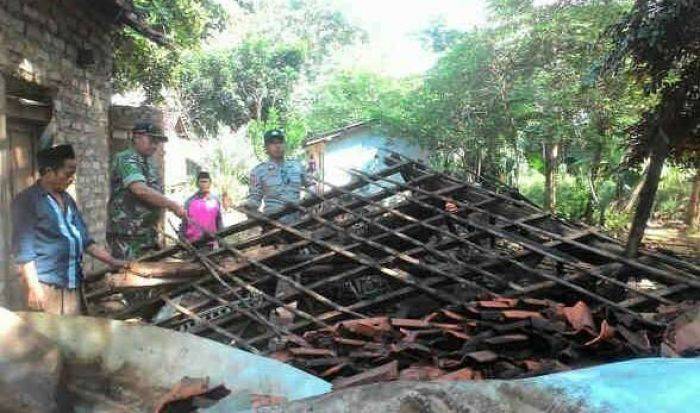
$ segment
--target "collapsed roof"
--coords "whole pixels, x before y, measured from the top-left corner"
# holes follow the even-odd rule
[[[341,188],[319,181],[302,202],[270,216],[249,212],[250,219],[218,232],[218,247],[212,251],[183,243],[146,257],[130,269],[92,284],[87,295],[92,312],[119,319],[138,318],[161,327],[189,332],[257,353],[268,354],[345,385],[397,378],[400,370],[405,376],[427,378],[450,374],[463,378],[514,377],[644,354],[659,354],[669,317],[699,298],[700,266],[657,251],[641,251],[636,259],[625,258],[623,246],[597,229],[557,218],[542,210],[508,186],[478,179],[464,179],[438,172],[422,163],[393,153],[384,169],[374,173],[352,170],[353,182]],[[300,220],[290,227],[278,221],[282,215],[302,213]],[[678,355],[687,350],[667,343],[664,352]]]

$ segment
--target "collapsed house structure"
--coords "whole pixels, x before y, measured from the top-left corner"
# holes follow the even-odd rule
[[[212,251],[181,243],[147,257],[121,273],[111,274],[91,283],[87,295],[91,313],[119,319],[137,318],[158,326],[188,332],[282,360],[331,381],[338,387],[395,379],[443,379],[516,378],[644,355],[688,355],[700,348],[687,330],[699,329],[697,320],[686,315],[700,296],[700,266],[660,252],[641,251],[636,259],[623,256],[623,245],[595,229],[549,215],[507,186],[482,180],[465,180],[441,173],[411,159],[395,155],[384,169],[373,174],[350,170],[355,179],[344,188],[323,183],[328,190],[319,194],[310,189],[305,200],[271,216],[248,211],[250,219],[222,230],[216,235],[218,246]],[[291,227],[277,221],[284,214],[300,214],[301,218]]]

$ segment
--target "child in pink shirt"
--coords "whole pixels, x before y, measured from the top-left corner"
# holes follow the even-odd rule
[[[221,203],[217,197],[211,193],[211,178],[209,172],[200,172],[197,177],[197,182],[199,190],[185,202],[184,207],[187,213],[187,221],[182,224],[180,231],[182,237],[190,243],[193,243],[207,237],[208,234],[214,234],[223,228],[221,209]],[[213,248],[216,242],[213,240],[208,245]]]

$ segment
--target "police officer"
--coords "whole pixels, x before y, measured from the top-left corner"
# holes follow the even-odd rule
[[[298,203],[301,195],[301,188],[309,184],[305,169],[299,161],[285,159],[285,136],[283,130],[275,129],[267,131],[264,135],[264,146],[269,159],[253,168],[250,175],[249,191],[245,205],[249,209],[258,210],[262,203],[263,213],[268,214],[277,212],[283,209],[287,203]],[[287,213],[278,219],[279,222],[288,225],[294,223],[299,217],[299,212]]]
[[[161,130],[151,123],[136,123],[132,131],[132,144],[130,148],[115,155],[111,172],[111,194],[108,207],[109,217],[107,236],[114,256],[123,259],[133,259],[158,247],[157,236],[157,227],[162,209],[167,209],[184,219],[187,214],[182,206],[164,196],[162,184],[155,164],[152,158],[160,144],[167,141]]]
[[[283,131],[277,129],[268,131],[264,135],[264,146],[269,159],[253,168],[250,174],[249,193],[244,207],[254,210],[258,210],[262,204],[264,214],[271,214],[283,209],[287,203],[299,203],[301,195],[301,188],[309,184],[305,169],[300,162],[292,160],[285,160],[285,136]],[[271,311],[271,320],[286,325],[290,324],[293,319],[293,313],[281,307]],[[288,225],[292,224],[299,219],[299,212],[290,212],[277,219],[278,222]],[[285,282],[278,282],[276,286],[275,295],[283,294],[293,290],[292,286]],[[290,243],[294,237],[281,236],[275,240],[281,243]],[[271,340],[271,349],[275,349],[278,344]],[[297,302],[289,303],[296,308]],[[267,226],[263,226],[264,231]]]

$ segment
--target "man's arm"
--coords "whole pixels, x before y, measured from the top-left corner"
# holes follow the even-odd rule
[[[308,168],[304,168],[302,164],[300,162],[299,167],[300,165],[301,184],[303,187],[308,188],[313,184],[313,177],[311,171],[308,170]]]
[[[181,218],[186,218],[186,212],[183,206],[171,200],[159,192],[149,187],[142,181],[129,183],[128,187],[129,191],[133,194],[140,200],[154,207],[163,208],[167,209],[171,211]]]
[[[19,263],[19,269],[20,275],[25,281],[27,288],[27,304],[32,308],[42,310],[45,296],[43,288],[40,283],[35,263],[35,261],[25,263]]]
[[[99,245],[95,243],[91,243],[87,248],[87,253],[102,262],[114,268],[118,268],[123,267],[127,265],[127,261],[122,260],[114,258],[104,247]]]
[[[223,229],[224,228],[223,221],[222,211],[221,206],[218,211],[217,217],[216,220],[216,228],[217,232]]]
[[[244,206],[249,209],[254,210],[258,210],[262,202],[263,196],[263,188],[261,179],[257,176],[255,169],[251,171],[249,179],[249,191]]]
[[[76,218],[75,222],[83,243],[83,247],[87,253],[109,266],[117,268],[126,265],[126,261],[116,259],[103,247],[95,243],[95,242],[90,235],[86,224],[82,216],[78,210],[77,205],[74,200],[70,197],[72,206],[76,212]]]
[[[141,165],[138,160],[132,157],[120,158],[116,161],[114,172],[120,176],[123,186],[129,190],[136,197],[143,202],[154,207],[168,209],[175,213],[178,217],[185,218],[185,213],[184,208],[175,202],[170,200],[162,194],[146,185],[146,179]]]
[[[181,240],[185,240],[186,239],[187,225],[188,225],[187,220],[182,220],[178,229],[178,234]],[[190,205],[194,197],[194,196],[195,195],[191,196],[185,201],[184,206],[185,214],[189,216],[189,213]]]
[[[43,309],[44,295],[43,289],[39,281],[35,261],[37,257],[34,246],[35,236],[34,231],[34,227],[36,220],[36,216],[33,202],[27,202],[26,196],[22,198],[17,198],[12,204],[12,223],[13,227],[12,246],[15,261],[18,265],[20,275],[26,283],[27,287],[27,304],[34,308],[39,309]]]

